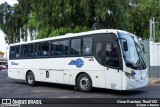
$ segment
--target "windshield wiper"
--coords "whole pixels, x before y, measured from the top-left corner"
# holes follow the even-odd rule
[[[126,60],[126,66],[129,67],[130,67],[134,69],[138,69],[138,65]]]
[[[143,52],[141,51],[137,51],[139,58],[140,61],[142,66],[143,66],[143,70],[144,69],[146,68],[146,65],[144,61],[142,56],[141,56],[140,52]]]

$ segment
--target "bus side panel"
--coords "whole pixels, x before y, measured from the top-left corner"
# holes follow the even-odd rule
[[[17,69],[13,68],[9,68],[11,69],[8,69],[8,77],[15,79],[18,79],[17,73]]]
[[[25,80],[26,79],[27,71],[32,71],[35,77],[35,81],[40,81],[40,73],[39,69],[35,69],[27,68],[28,69],[23,69],[23,79]]]
[[[63,76],[63,71],[61,70],[55,70],[56,83],[64,83]]]
[[[92,80],[92,86],[94,87],[105,88],[105,72],[100,70],[95,70],[97,71],[85,71],[88,72]]]
[[[64,70],[63,73],[64,84],[70,84],[70,72],[69,71],[71,70]]]
[[[76,77],[80,71],[78,70],[70,70],[70,85],[75,85],[76,83],[75,84],[76,80]]]
[[[63,70],[57,70],[43,69],[44,70],[40,70],[40,81],[46,82],[57,83],[64,83]]]
[[[16,79],[23,79],[23,69],[11,68],[9,69],[8,70],[8,77]]]
[[[105,88],[105,78],[104,71],[97,71],[99,70],[95,71],[91,70],[93,71],[86,71],[82,70],[84,71],[74,70],[70,70],[70,83],[71,85],[75,85],[77,83],[75,83],[77,75],[80,73],[84,73],[88,74],[91,78],[92,82],[92,86],[95,87]]]
[[[16,70],[18,79],[24,79],[23,76],[23,69],[21,68]]]

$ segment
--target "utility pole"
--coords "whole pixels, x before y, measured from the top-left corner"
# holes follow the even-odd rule
[[[149,40],[155,42],[155,23],[156,23],[154,19],[154,16],[153,18],[149,20],[149,26],[150,24],[149,28],[150,32],[150,36]]]
[[[149,40],[155,42],[155,25],[154,16],[153,18],[149,20],[149,26],[150,36]]]
[[[153,42],[155,42],[155,21],[153,16],[153,22],[152,20],[153,24],[152,23],[153,26]]]
[[[153,35],[152,31],[153,27],[152,29],[153,23],[152,25],[153,22],[151,18],[149,21],[149,26],[150,36],[149,40],[152,41],[153,41]]]
[[[155,24],[160,23],[160,22],[155,22],[154,16],[153,18],[149,20],[149,26],[150,24],[149,28],[150,32],[150,36],[149,40],[155,42],[156,40],[156,33],[155,35],[156,29]],[[159,39],[160,39],[160,38],[159,37]]]

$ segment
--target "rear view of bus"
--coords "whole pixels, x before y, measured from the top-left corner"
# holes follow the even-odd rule
[[[122,85],[122,90],[126,90],[138,88],[143,87],[147,85],[148,85],[148,73],[146,64],[143,50],[140,45],[138,39],[135,35],[128,33],[118,32],[119,42],[120,40],[120,45],[122,50],[123,62],[124,67],[123,70],[125,75],[122,75],[123,82]]]

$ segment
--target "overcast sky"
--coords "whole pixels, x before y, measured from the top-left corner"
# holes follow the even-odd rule
[[[6,47],[8,46],[5,42],[4,37],[5,39],[5,35],[1,29],[0,30],[0,51],[4,52],[6,54]],[[5,2],[6,2],[11,5],[13,6],[15,3],[18,3],[17,0],[0,0],[0,4],[4,3]],[[6,57],[6,55],[4,56]]]

